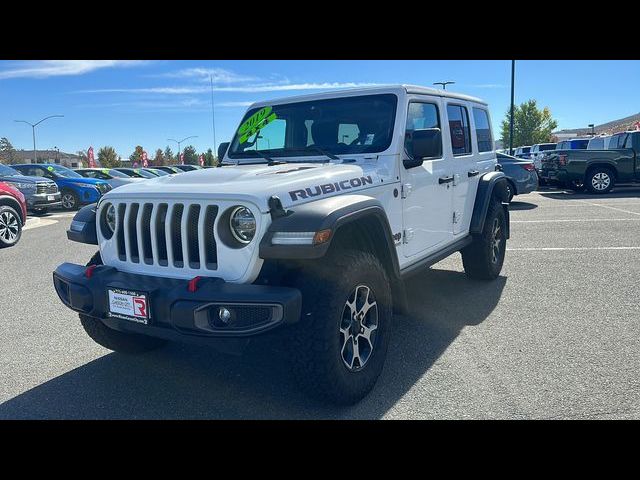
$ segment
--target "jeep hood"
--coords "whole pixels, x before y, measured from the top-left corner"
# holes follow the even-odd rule
[[[262,212],[268,212],[268,199],[274,195],[278,196],[286,207],[336,195],[351,193],[375,186],[387,180],[389,174],[380,170],[376,161],[366,161],[362,163],[291,163],[269,167],[267,164],[228,166],[182,173],[177,175],[165,176],[130,185],[126,185],[108,193],[104,198],[114,198],[165,199],[169,197],[173,199],[200,199],[204,198],[249,201],[257,205]]]

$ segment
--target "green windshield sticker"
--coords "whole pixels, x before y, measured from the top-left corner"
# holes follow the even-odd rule
[[[47,168],[48,171],[52,171],[55,169],[51,166],[50,166],[48,167]]]
[[[107,174],[109,173],[109,169],[102,169],[102,171],[101,169],[102,173]]]
[[[272,107],[268,106],[260,110],[247,119],[238,129],[239,143],[243,144],[253,135],[277,118],[276,113],[271,113]]]

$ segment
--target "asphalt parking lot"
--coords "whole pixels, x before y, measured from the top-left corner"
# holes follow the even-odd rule
[[[260,341],[243,357],[223,355],[207,348],[176,344],[135,358],[112,353],[93,343],[81,328],[76,316],[59,302],[52,285],[51,272],[62,261],[86,263],[96,248],[67,242],[65,232],[73,216],[62,212],[30,221],[18,246],[0,251],[0,313],[0,419],[180,418],[245,419],[370,419],[529,419],[640,418],[640,305],[637,288],[640,271],[640,188],[621,188],[603,197],[548,190],[514,198],[511,210],[512,232],[501,278],[489,284],[466,280],[458,253],[414,278],[409,287],[412,314],[395,317],[394,332],[385,369],[373,392],[360,404],[347,408],[327,406],[306,398],[293,385],[282,344]]]

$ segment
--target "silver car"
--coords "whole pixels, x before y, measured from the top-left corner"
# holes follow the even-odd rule
[[[109,168],[82,168],[74,170],[80,175],[87,178],[93,178],[103,180],[109,184],[113,188],[125,185],[145,180],[141,178],[133,178],[115,169]]]

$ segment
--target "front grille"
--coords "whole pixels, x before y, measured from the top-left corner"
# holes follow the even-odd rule
[[[56,184],[54,183],[37,183],[36,188],[36,193],[39,194],[53,194],[58,193],[58,188]]]
[[[217,270],[217,246],[214,235],[213,227],[218,211],[218,206],[183,203],[142,203],[133,202],[116,204],[117,215],[116,242],[117,255],[120,261],[164,267]]]

